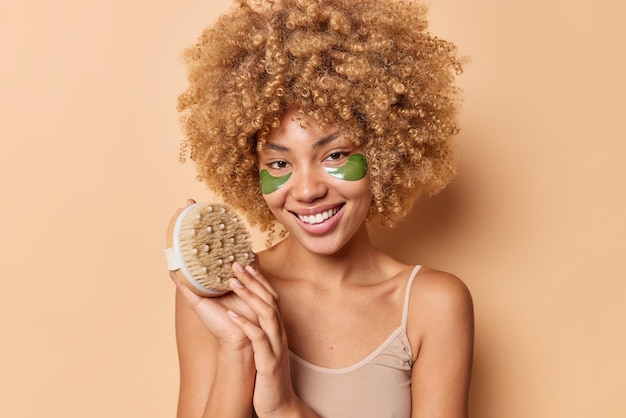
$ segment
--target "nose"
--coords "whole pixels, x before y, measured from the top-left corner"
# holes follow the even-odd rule
[[[309,169],[297,170],[300,172],[294,172],[291,180],[291,195],[296,199],[303,202],[312,202],[325,196],[328,191],[328,185],[326,182],[328,175],[320,168],[319,170]]]

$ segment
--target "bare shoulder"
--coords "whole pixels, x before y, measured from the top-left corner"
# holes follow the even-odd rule
[[[468,417],[468,400],[471,375],[473,352],[474,325],[472,297],[468,288],[462,280],[452,274],[431,269],[423,268],[417,275],[412,286],[407,331],[413,354],[412,384],[413,416],[425,416]]]
[[[411,291],[411,305],[422,304],[439,306],[445,308],[461,307],[472,304],[472,299],[470,291],[464,282],[458,277],[450,273],[425,267],[422,267],[416,276]]]
[[[458,277],[450,273],[423,267],[416,276],[411,289],[408,330],[411,338],[416,345],[426,336],[435,332],[442,332],[446,330],[454,335],[460,332],[472,334],[473,326],[473,303],[470,291],[464,282]]]

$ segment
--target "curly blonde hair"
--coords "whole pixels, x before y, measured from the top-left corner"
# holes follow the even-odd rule
[[[199,179],[226,201],[245,214],[249,222],[262,230],[273,229],[274,218],[263,200],[258,183],[258,151],[263,149],[269,132],[278,125],[280,116],[288,109],[298,109],[307,118],[322,127],[334,126],[349,140],[362,148],[368,162],[373,199],[368,218],[390,226],[409,211],[416,197],[422,193],[434,194],[444,188],[454,175],[454,152],[449,139],[458,132],[456,120],[460,92],[453,82],[463,69],[453,44],[432,36],[427,32],[426,6],[409,1],[393,0],[238,0],[239,4],[203,32],[196,45],[185,52],[189,73],[189,87],[179,98],[178,108],[186,137],[181,146],[181,162],[188,157],[196,164]]]

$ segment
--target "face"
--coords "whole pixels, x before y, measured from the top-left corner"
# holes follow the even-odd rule
[[[357,232],[365,228],[364,221],[371,203],[371,194],[366,162],[359,149],[344,139],[341,133],[331,127],[322,131],[314,123],[307,121],[305,128],[300,120],[293,120],[297,112],[289,111],[282,116],[280,126],[270,133],[265,149],[259,153],[260,184],[264,199],[277,220],[290,232],[290,239],[294,239],[308,251],[318,254],[334,254],[349,244]]]

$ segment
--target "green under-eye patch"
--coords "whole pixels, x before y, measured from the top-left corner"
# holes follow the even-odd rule
[[[259,174],[259,181],[261,188],[262,194],[269,194],[276,191],[286,183],[292,174],[291,172],[282,176],[276,177],[272,176],[266,169],[262,169]]]
[[[324,170],[331,176],[341,180],[356,181],[364,178],[367,172],[367,162],[364,156],[360,154],[353,154],[348,159],[346,163],[338,167],[324,167]]]

